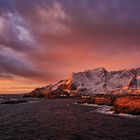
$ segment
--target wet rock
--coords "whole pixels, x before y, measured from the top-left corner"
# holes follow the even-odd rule
[[[140,96],[136,96],[128,95],[130,96],[119,97],[115,100],[113,109],[115,112],[116,113],[124,113],[136,115],[140,115]]]
[[[94,98],[95,102],[95,104],[100,105],[105,105],[112,106],[114,102],[116,97],[112,95],[99,95]]]
[[[90,104],[94,104],[95,103],[94,100],[90,99],[81,99],[76,103],[81,104],[86,104],[84,103]]]
[[[100,105],[112,105],[112,101],[111,98],[97,97],[95,99],[95,104]]]
[[[28,101],[24,100],[14,99],[8,99],[0,103],[3,104],[13,104],[26,103]]]
[[[82,99],[77,103],[81,104],[85,103],[90,104],[105,105],[107,105],[112,106],[115,100],[115,96],[111,95],[107,95],[101,94],[100,95],[96,95],[96,96],[85,99]]]

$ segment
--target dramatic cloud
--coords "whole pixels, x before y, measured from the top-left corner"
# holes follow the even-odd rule
[[[2,73],[6,73],[10,74],[8,73],[15,75],[25,76],[29,76],[30,77],[35,76],[34,70],[31,64],[25,59],[24,58],[24,57],[19,54],[15,52],[10,49],[2,47],[1,49],[0,47],[0,72]]]
[[[116,69],[136,67],[140,65],[139,59],[140,51],[140,2],[139,0],[129,0],[125,1],[119,0],[29,0],[1,0],[0,3],[0,79],[18,80],[24,78],[23,83],[31,79],[33,83],[39,83],[41,82],[45,84],[65,78],[69,73],[97,67],[105,67],[111,70]]]

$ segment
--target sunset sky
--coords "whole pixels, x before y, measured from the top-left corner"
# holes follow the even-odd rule
[[[66,78],[71,73],[99,67],[104,67],[109,70],[115,70],[127,68],[138,67],[140,66],[140,0],[0,0],[0,93],[21,93],[29,91],[39,86],[43,86]]]

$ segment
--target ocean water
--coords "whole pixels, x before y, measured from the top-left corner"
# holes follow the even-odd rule
[[[48,100],[44,99],[40,99],[26,98],[27,103],[15,104],[0,104],[0,140],[140,140],[140,117],[132,117],[120,115],[112,115],[103,112],[106,108],[101,108],[97,106],[77,105],[77,99],[50,99]],[[12,95],[5,96],[0,96],[0,101],[6,98],[18,99],[22,99],[22,96]]]

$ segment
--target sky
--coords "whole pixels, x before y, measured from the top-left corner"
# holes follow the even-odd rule
[[[99,67],[104,67],[108,70],[116,70],[128,68],[139,67],[140,63],[139,59],[140,55],[140,0],[129,0],[125,1],[121,0],[0,0],[0,93],[21,93],[28,92],[35,88],[59,81],[66,78],[70,73],[82,71]]]

